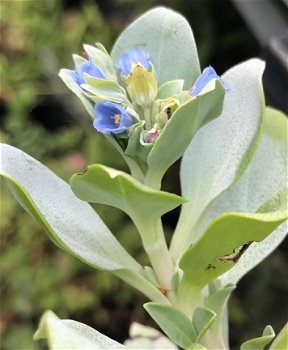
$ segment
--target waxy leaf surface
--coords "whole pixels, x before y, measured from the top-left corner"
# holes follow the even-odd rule
[[[211,89],[199,96],[190,99],[182,105],[175,111],[158,138],[155,142],[147,160],[148,166],[148,171],[145,180],[145,182],[153,187],[160,188],[162,178],[168,168],[182,156],[198,129],[212,120],[216,118],[221,114],[222,110],[225,93],[225,90],[223,86],[219,81],[215,81],[215,84],[211,86]]]
[[[207,223],[223,213],[231,211],[236,212],[273,212],[281,206],[283,211],[287,213],[287,159],[288,155],[287,140],[288,121],[286,116],[282,113],[272,108],[266,108],[264,128],[260,144],[253,160],[240,180],[216,199],[208,214]],[[281,242],[287,234],[287,222],[285,222],[263,241],[256,244],[245,252],[238,263],[221,277],[223,284],[231,283],[235,284],[249,271],[273,251]]]
[[[272,327],[268,325],[265,328],[262,336],[257,338],[251,339],[245,342],[241,345],[240,350],[264,350],[266,345],[270,343],[273,339],[276,336]]]
[[[89,204],[78,199],[71,190],[68,184],[58,177],[46,167],[22,151],[11,146],[1,144],[1,168],[0,173],[7,181],[15,197],[27,212],[43,225],[52,241],[60,247],[89,265],[99,269],[108,270],[112,272],[141,291],[151,299],[163,302],[167,299],[148,281],[142,275],[142,267],[126,252]]]
[[[145,303],[144,307],[150,315],[169,338],[178,345],[183,348],[188,348],[190,344],[194,343],[197,336],[196,330],[191,321],[184,313],[174,307],[157,303]]]
[[[257,59],[251,59],[234,67],[225,73],[222,78],[230,88],[225,97],[223,109],[221,116],[199,130],[184,154],[181,166],[181,179],[182,195],[190,201],[183,206],[179,222],[174,235],[171,247],[171,252],[175,260],[179,258],[195,238],[201,225],[205,212],[212,201],[241,176],[249,163],[255,152],[262,125],[262,116],[264,112],[261,78],[265,64]]]
[[[266,238],[269,234],[287,218],[287,213],[284,211],[278,211],[271,213],[257,213],[253,214],[243,213],[229,213],[221,215],[212,222],[203,233],[196,243],[191,246],[182,257],[179,264],[184,273],[184,277],[179,287],[180,289],[182,282],[201,287],[204,287],[208,282],[222,274],[233,267],[241,257],[241,256],[249,247],[251,243],[261,241]]]
[[[130,25],[120,36],[116,42],[111,53],[114,63],[117,64],[121,55],[125,52],[130,51],[138,47],[149,54],[153,65],[154,65],[159,86],[163,83],[170,80],[181,79],[185,80],[185,88],[189,89],[200,74],[200,70],[198,56],[193,34],[187,20],[179,14],[167,8],[160,7],[151,10],[147,12]]]
[[[173,209],[183,203],[185,199],[177,195],[162,191],[152,189],[144,185],[128,174],[99,164],[89,165],[87,170],[82,174],[73,175],[71,179],[71,187],[75,194],[81,199],[90,202],[99,203],[114,206],[126,212],[136,223],[140,220],[155,220],[159,218],[165,213]]]
[[[71,320],[62,320],[55,315],[52,311],[46,311],[42,318],[38,329],[34,335],[34,340],[47,339],[49,350],[57,350],[61,349],[72,350],[78,350],[115,349],[127,349],[126,347],[104,335],[85,324]]]

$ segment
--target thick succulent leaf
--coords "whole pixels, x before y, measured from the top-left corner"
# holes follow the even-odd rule
[[[157,303],[147,303],[143,305],[146,310],[167,336],[174,342],[178,345],[183,348],[188,348],[190,344],[194,343],[197,336],[196,331],[190,319],[182,312],[174,307]]]
[[[94,109],[92,104],[89,100],[89,99],[85,94],[81,88],[75,81],[73,78],[74,71],[66,69],[61,69],[59,73],[59,76],[70,90],[79,98],[92,119],[94,119]]]
[[[224,344],[228,349],[228,331],[227,322],[228,324],[227,315],[227,308],[228,300],[232,291],[237,287],[234,285],[229,284],[224,287],[219,289],[218,289],[208,297],[205,301],[205,305],[209,308],[213,310],[217,315],[213,323],[210,328],[211,332],[214,334],[221,344]]]
[[[167,81],[177,79],[181,79],[185,80],[185,89],[190,88],[199,75],[200,71],[198,56],[193,34],[189,25],[185,18],[179,14],[167,8],[159,7],[149,11],[132,23],[120,36],[113,47],[112,54],[112,59],[117,65],[120,55],[137,47],[139,47],[150,54],[150,58],[155,68],[158,84],[160,85]]]
[[[203,287],[210,281],[214,279],[233,267],[241,257],[242,254],[248,249],[254,249],[248,247],[254,242],[258,242],[264,239],[280,225],[283,221],[287,219],[287,211],[274,211],[276,212],[250,214],[246,213],[226,213],[216,218],[207,228],[198,240],[188,249],[179,262],[179,266],[184,271],[184,276],[179,288],[180,290],[182,283]]]
[[[288,342],[288,323],[286,323],[286,324],[282,329],[273,342],[269,348],[269,350],[282,350],[286,348],[287,348]]]
[[[271,342],[275,336],[275,334],[273,328],[269,325],[267,326],[266,326],[261,337],[252,339],[245,342],[241,345],[240,350],[264,350],[265,346]]]
[[[84,44],[83,46],[85,50],[89,57],[94,63],[101,71],[107,79],[109,79],[116,80],[116,76],[112,61],[110,56],[106,51],[104,47],[100,44],[96,44],[96,47],[90,45]]]
[[[119,85],[115,82],[97,78],[87,75],[89,74],[84,74],[84,79],[85,77],[86,84],[80,85],[87,91],[96,97],[96,101],[100,99],[111,101],[118,103],[123,103],[127,105],[131,105],[130,104],[125,93],[125,90]],[[93,99],[93,96],[90,97]]]
[[[287,156],[288,152],[287,145],[287,137],[288,121],[285,115],[280,112],[267,107],[263,133],[259,147],[252,162],[240,180],[215,200],[208,214],[207,223],[224,212],[232,211],[235,212],[239,211],[256,212],[260,207],[260,211],[273,212],[282,201],[283,210],[287,212]],[[287,234],[287,222],[285,222],[263,241],[256,244],[245,252],[238,263],[230,270],[221,277],[223,284],[231,283],[235,284],[249,271],[273,251],[281,242]]]
[[[193,313],[192,322],[195,328],[197,334],[196,341],[199,341],[204,335],[215,319],[216,317],[216,313],[212,310],[207,308],[197,307],[194,311]]]
[[[185,199],[177,195],[162,191],[152,189],[144,185],[128,174],[99,164],[89,165],[87,170],[82,174],[77,174],[73,175],[70,181],[72,190],[81,199],[90,202],[99,203],[114,206],[126,212],[133,220],[136,224],[141,220],[146,220],[153,221],[160,218],[163,214],[173,209],[183,203]]]
[[[7,180],[8,184],[19,203],[38,221],[43,225],[52,241],[60,247],[89,265],[99,269],[109,270],[141,291],[150,298],[157,301],[166,302],[166,298],[162,295],[160,291],[142,276],[142,267],[126,252],[89,204],[78,199],[70,189],[69,185],[40,163],[20,150],[8,145],[1,144],[1,169],[0,174]]]
[[[174,80],[172,81],[168,81],[162,84],[159,88],[157,94],[157,98],[155,99],[166,99],[179,94],[181,93],[183,88],[184,82],[184,80]]]
[[[12,187],[20,202],[29,213],[43,225],[52,239],[57,242],[59,246],[71,252],[89,264],[100,269],[114,270],[125,268],[139,270],[140,266],[122,247],[89,204],[85,203],[77,198],[70,189],[69,185],[40,163],[20,150],[8,145],[1,145],[1,153],[2,157],[1,168],[1,173],[8,181]]]
[[[225,97],[222,115],[211,123],[200,129],[187,149],[183,157],[180,174],[182,191],[183,196],[190,200],[183,207],[178,225],[174,235],[170,251],[176,260],[181,256],[195,237],[206,209],[214,198],[225,190],[243,174],[256,149],[262,123],[262,117],[264,109],[261,79],[265,63],[257,59],[251,59],[234,67],[224,74],[222,78],[228,84],[230,88]]]
[[[55,315],[52,311],[46,311],[42,318],[38,329],[34,335],[34,340],[47,339],[49,350],[68,349],[66,350],[77,349],[81,350],[112,349],[126,349],[126,347],[84,324],[73,320],[62,320]]]
[[[155,188],[160,188],[162,177],[170,166],[182,156],[198,129],[212,120],[216,118],[221,114],[222,110],[225,93],[225,90],[223,86],[219,81],[215,81],[206,92],[195,98],[192,98],[182,105],[175,111],[162,132],[155,142],[151,151],[147,159],[148,167],[148,171],[145,180],[146,183]],[[171,147],[171,142],[173,143],[173,147]]]

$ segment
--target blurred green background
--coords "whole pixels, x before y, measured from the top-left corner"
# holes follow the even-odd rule
[[[109,51],[114,41],[126,25],[146,10],[157,5],[166,5],[182,13],[190,21],[197,42],[202,67],[212,64],[220,74],[243,59],[261,55],[261,48],[229,0],[172,0],[168,1],[146,0],[98,1],[80,0],[76,1],[38,0],[1,0],[1,78],[0,121],[2,142],[18,147],[41,161],[67,181],[72,174],[85,168],[86,164],[98,162],[121,169],[127,169],[119,156],[92,127],[90,120],[76,97],[69,92],[57,75],[60,67],[73,68],[71,53],[82,53],[82,42],[91,44],[102,42]],[[42,313],[50,308],[62,318],[70,318],[86,323],[120,342],[127,338],[129,325],[133,321],[154,325],[141,307],[146,298],[108,273],[95,271],[60,250],[49,241],[42,228],[23,211],[1,182],[1,319],[0,323],[1,349],[46,349],[45,345],[33,342],[32,337]],[[269,323],[278,331],[286,320],[280,302],[288,289],[288,281],[285,267],[284,244],[280,249],[246,277],[240,284],[230,303],[231,317],[231,345],[236,349],[240,342],[252,336],[260,335],[265,325]],[[148,262],[141,249],[140,242],[133,226],[124,214],[117,210],[99,205],[95,207],[100,215],[128,251],[142,263]],[[167,190],[180,192],[177,174],[179,163],[166,176],[164,185]],[[163,218],[168,232],[172,232],[177,216],[177,210]]]

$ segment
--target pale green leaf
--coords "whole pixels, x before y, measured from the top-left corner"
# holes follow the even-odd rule
[[[229,213],[223,214],[210,223],[199,239],[186,252],[181,259],[179,265],[184,272],[184,276],[179,288],[180,290],[182,282],[197,286],[204,287],[208,282],[222,274],[233,267],[241,257],[242,254],[247,250],[252,243],[261,241],[267,237],[278,226],[288,217],[285,211],[278,211],[270,213]],[[257,242],[252,245],[257,245]]]
[[[130,216],[137,228],[141,237],[143,245],[146,251],[154,249],[152,245],[159,240],[160,231],[158,229],[158,223],[161,216],[165,213],[175,208],[184,202],[185,199],[174,194],[166,192],[154,190],[138,181],[128,174],[99,164],[89,165],[87,170],[82,174],[77,174],[73,175],[70,182],[72,190],[79,198],[88,202],[105,204],[113,206],[122,210]],[[161,239],[165,240],[163,235]]]
[[[69,185],[40,163],[20,150],[8,145],[1,144],[1,169],[0,174],[7,180],[8,184],[19,203],[45,228],[52,241],[60,247],[89,265],[99,269],[109,270],[144,293],[153,300],[168,302],[158,289],[143,277],[143,268],[126,252],[89,204],[78,199],[70,189]]]
[[[269,325],[267,326],[266,326],[261,337],[252,339],[245,342],[241,345],[240,350],[264,350],[265,346],[271,342],[275,336],[275,334],[273,328]]]
[[[81,85],[85,90],[92,94],[91,98],[96,97],[96,101],[100,99],[106,100],[118,103],[123,103],[127,105],[127,106],[131,104],[128,100],[124,89],[114,81],[110,81],[90,76],[88,74],[84,74],[84,78],[86,82],[86,84]]]
[[[195,98],[191,98],[176,110],[155,142],[153,147],[147,159],[148,167],[148,171],[145,180],[146,183],[155,188],[160,188],[162,177],[170,166],[182,156],[198,129],[212,120],[218,117],[221,113],[225,94],[225,90],[223,86],[219,81],[215,81],[207,92],[200,95]],[[171,142],[173,143],[173,147],[171,147]]]
[[[183,206],[180,218],[171,245],[171,252],[176,262],[193,241],[203,221],[206,210],[212,200],[225,190],[242,175],[254,154],[260,133],[264,108],[261,78],[265,64],[257,59],[251,59],[234,67],[224,74],[222,78],[229,85],[230,89],[226,94],[223,109],[221,116],[198,131],[184,154],[181,167],[181,179],[182,195],[190,201]]]
[[[96,66],[100,69],[103,74],[108,80],[113,79],[111,80],[116,80],[116,74],[111,57],[110,56],[106,51],[104,47],[100,44],[95,44],[99,47],[95,47],[90,45],[84,44],[83,46],[85,50],[89,57]]]
[[[192,322],[195,328],[197,334],[196,341],[199,341],[204,335],[215,319],[216,317],[216,313],[212,310],[207,308],[197,307],[194,311],[193,313]]]
[[[115,349],[126,349],[126,347],[104,335],[85,324],[71,320],[62,320],[55,315],[52,311],[46,311],[42,317],[39,327],[34,336],[34,340],[47,339],[49,350],[57,350],[62,349],[72,350],[80,349],[78,350]]]
[[[192,31],[186,19],[179,14],[167,8],[159,7],[147,12],[130,25],[120,36],[113,47],[112,54],[112,58],[115,64],[117,64],[120,56],[124,53],[138,47],[149,53],[152,62],[155,68],[158,84],[160,85],[169,80],[181,79],[185,80],[185,88],[189,89],[200,74],[200,69],[197,51]]]
[[[181,93],[183,88],[184,82],[184,80],[174,80],[172,81],[168,81],[164,83],[159,87],[156,100],[157,99],[166,99],[172,97]]]
[[[76,54],[74,54],[72,55],[73,59],[73,60],[75,64],[76,69],[78,70],[81,64],[86,62],[87,60],[83,57]]]
[[[287,348],[288,348],[288,323],[286,323],[286,325],[282,328],[280,332],[274,340],[270,347],[269,346],[269,350],[283,350]]]
[[[74,71],[66,69],[61,69],[59,73],[59,76],[70,90],[79,98],[92,119],[94,119],[94,109],[93,105],[89,99],[85,94],[81,88],[75,81],[73,78]]]
[[[147,303],[143,306],[149,314],[159,326],[163,331],[172,341],[178,345],[183,348],[188,348],[190,344],[194,343],[197,335],[194,327],[190,319],[182,312],[176,308],[171,306],[154,303]]]
[[[144,185],[128,174],[99,164],[89,165],[87,170],[82,174],[76,174],[72,176],[70,183],[73,191],[82,200],[114,206],[126,212],[133,220],[136,225],[139,221],[148,220],[149,222],[159,218],[165,213],[173,209],[183,203],[185,199],[177,195],[152,189]]]
[[[213,323],[210,328],[211,331],[215,336],[221,344],[225,344],[227,348],[229,342],[228,339],[228,329],[227,308],[228,300],[232,291],[237,287],[231,284],[219,289],[218,289],[208,297],[205,301],[205,305],[209,308],[213,310],[217,315]]]
[[[259,147],[252,162],[240,180],[220,196],[213,204],[208,214],[207,223],[224,212],[232,211],[237,212],[255,212],[260,209],[262,211],[274,211],[275,207],[279,207],[279,201],[282,201],[282,209],[287,212],[287,195],[285,194],[287,190],[287,139],[288,121],[285,115],[280,112],[267,107],[263,133]],[[222,284],[232,283],[236,283],[249,271],[273,251],[281,242],[287,234],[287,222],[285,222],[263,241],[256,244],[245,252],[238,263],[230,270],[221,277]]]

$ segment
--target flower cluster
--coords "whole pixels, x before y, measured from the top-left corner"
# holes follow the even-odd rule
[[[61,70],[60,75],[66,84],[81,98],[83,103],[87,105],[93,120],[93,127],[102,134],[113,136],[116,140],[125,139],[127,146],[132,135],[137,132],[140,148],[146,145],[153,145],[178,107],[189,99],[193,99],[205,92],[212,81],[219,80],[227,90],[228,87],[211,66],[204,69],[192,88],[186,92],[181,90],[169,96],[158,96],[158,92],[161,88],[157,83],[153,61],[150,57],[149,53],[139,48],[123,53],[115,65],[103,46],[99,44],[94,47],[84,44],[85,56],[73,55],[75,63],[75,70]],[[124,143],[119,143],[122,148]]]

